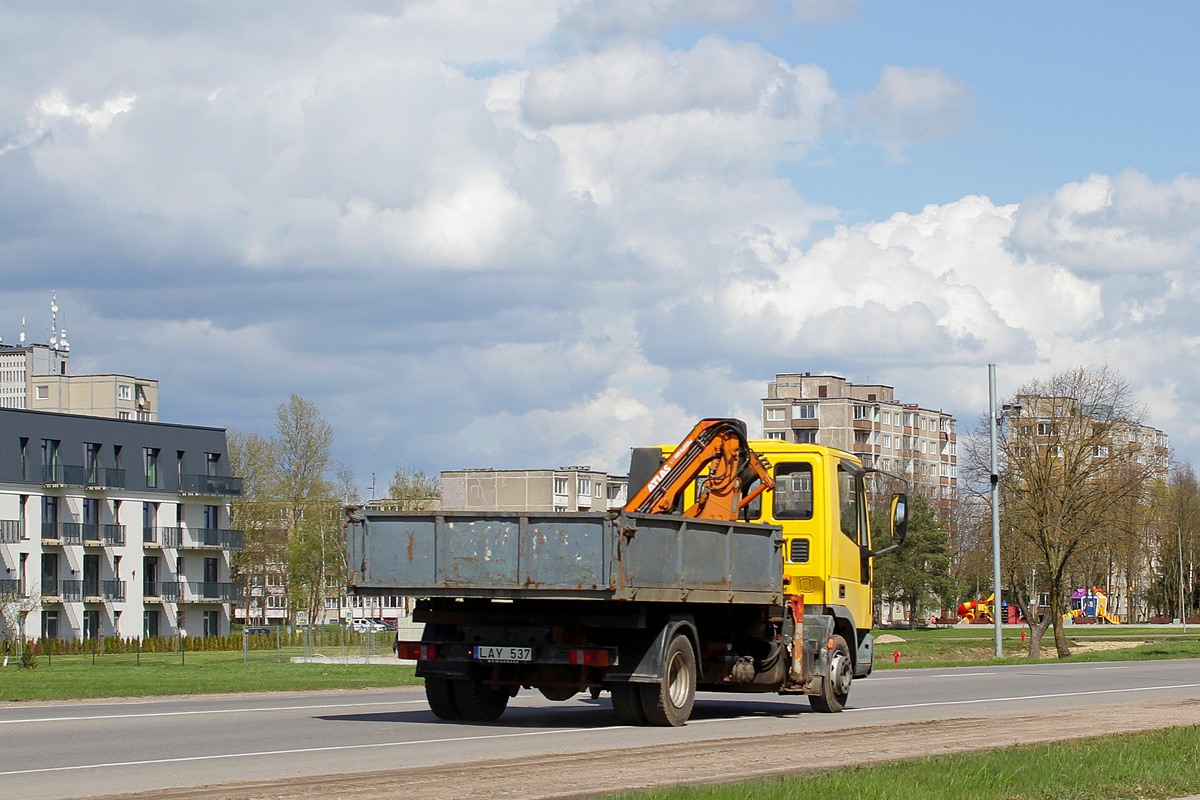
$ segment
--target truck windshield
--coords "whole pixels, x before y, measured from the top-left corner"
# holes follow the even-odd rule
[[[776,485],[773,495],[773,515],[775,519],[811,519],[813,514],[813,497],[812,464],[800,462],[798,463],[782,463],[775,466]]]

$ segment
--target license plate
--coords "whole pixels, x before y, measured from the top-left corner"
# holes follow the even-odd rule
[[[531,647],[474,646],[474,656],[476,660],[495,662],[515,663],[532,661],[533,656]]]

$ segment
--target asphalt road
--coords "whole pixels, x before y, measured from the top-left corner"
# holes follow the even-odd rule
[[[783,736],[858,727],[1036,710],[1169,701],[1200,701],[1200,660],[1163,661],[884,671],[854,683],[850,706],[841,714],[813,714],[804,699],[764,695],[701,694],[689,725],[676,729],[633,728],[619,724],[606,697],[596,701],[583,697],[552,704],[536,693],[522,692],[496,724],[449,724],[438,721],[427,709],[421,689],[213,696],[122,702],[10,704],[0,706],[0,800],[71,798],[223,783],[458,764],[483,759],[515,758],[777,735]]]

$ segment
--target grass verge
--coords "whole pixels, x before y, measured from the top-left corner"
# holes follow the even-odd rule
[[[1200,791],[1200,727],[1180,727],[1147,732],[1116,734],[1093,739],[1038,745],[1026,745],[960,755],[941,756],[772,779],[764,779],[705,787],[684,787],[618,795],[626,800],[825,800],[857,800],[903,798],[918,800],[1124,800],[1128,798],[1174,798]]]
[[[11,659],[9,666],[0,670],[0,701],[57,700],[84,698],[235,692],[284,691],[380,687],[420,684],[411,665],[303,664],[260,662],[243,663],[242,652],[201,651],[185,654],[181,664],[180,654],[143,654],[140,666],[127,658],[104,657],[93,665],[89,655],[55,656],[48,666],[43,658],[34,670],[19,669]]]
[[[1005,658],[995,660],[992,628],[985,629],[956,627],[948,629],[920,630],[891,629],[875,632],[877,637],[887,633],[905,640],[898,643],[876,643],[875,669],[1018,664],[1029,664],[1027,643],[1022,642],[1020,629],[1006,628],[1003,633]],[[1048,632],[1042,643],[1043,660],[1071,662],[1126,661],[1200,657],[1200,635],[1158,630],[1106,626],[1099,629],[1067,629],[1067,639],[1074,653],[1070,658],[1058,659],[1054,656],[1053,631]],[[1142,642],[1135,648],[1092,651],[1084,651],[1081,647],[1092,643],[1113,641]],[[894,656],[898,651],[900,657],[897,665]]]

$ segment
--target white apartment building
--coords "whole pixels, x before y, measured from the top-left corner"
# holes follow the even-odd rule
[[[240,601],[241,587],[230,579],[230,553],[243,548],[243,532],[229,529],[229,499],[241,493],[241,478],[231,477],[224,429],[52,413],[8,408],[0,410],[0,593],[8,611],[20,612],[19,629],[26,637],[70,638],[112,636],[228,635],[232,605]]]

